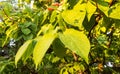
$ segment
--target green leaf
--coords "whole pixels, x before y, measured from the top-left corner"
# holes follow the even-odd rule
[[[116,27],[120,27],[120,20],[114,20],[115,24]]]
[[[3,15],[6,15],[10,16],[10,15],[13,9],[12,5],[8,2],[4,2],[6,3],[2,3],[4,8],[3,8],[5,13],[7,13]]]
[[[90,2],[88,0],[86,7],[87,13],[88,21],[90,21],[91,17],[94,13],[96,11],[96,7]],[[92,9],[92,10],[91,11],[91,9]]]
[[[52,43],[56,36],[57,35],[53,32],[55,31],[48,33],[47,32],[44,36],[43,34],[43,38],[42,36],[41,38],[37,43],[35,46],[33,53],[33,59],[36,66],[36,70],[39,64],[40,62],[41,64],[42,59],[44,56],[46,52]]]
[[[22,28],[26,28],[30,26],[31,24],[31,22],[26,22],[20,26],[24,27]]]
[[[116,6],[116,7],[109,10],[109,17],[116,19],[120,19],[120,5]]]
[[[57,12],[55,11],[53,11],[51,16],[50,19],[51,24],[52,23],[56,20]]]
[[[21,31],[26,35],[30,34],[31,32],[31,30],[27,28],[22,28]]]
[[[57,17],[58,20],[57,21],[59,25],[59,26],[63,31],[65,29],[66,25],[66,24],[63,19],[61,14],[60,13]]]
[[[88,20],[87,15],[85,18],[83,22],[83,24],[84,28],[88,31],[90,31],[95,23],[95,17],[96,16],[92,15],[90,21],[89,19],[89,23]]]
[[[59,40],[61,39],[56,38],[58,39],[55,39],[52,45],[53,45],[53,50],[58,57],[64,57],[66,53],[67,48],[65,48],[64,44]]]
[[[46,11],[43,13],[42,14],[40,17],[40,19],[42,19],[40,24],[42,25],[46,20],[49,14],[49,11]]]
[[[0,67],[1,65],[0,69],[0,73],[3,73],[3,71],[7,65],[5,62],[0,62]]]
[[[32,33],[35,33],[37,30],[37,25],[33,23],[30,23],[32,24],[28,27],[32,30]]]
[[[33,34],[31,33],[28,35],[23,35],[21,36],[25,39],[23,40],[29,40],[33,38]]]
[[[82,57],[88,64],[88,56],[90,49],[90,44],[88,39],[85,34],[82,34],[84,33],[73,29],[67,29],[64,33],[59,35],[60,39],[65,46],[66,47],[73,51],[75,53]]]
[[[16,54],[15,59],[15,65],[17,66],[18,61],[22,58],[23,55],[27,53],[26,51],[32,48],[31,47],[32,40],[29,40],[27,41],[21,46]]]

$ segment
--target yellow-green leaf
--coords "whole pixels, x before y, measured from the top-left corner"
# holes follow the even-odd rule
[[[69,10],[63,11],[62,16],[63,18],[68,24],[79,27],[80,29],[82,26],[82,24],[84,20],[86,13],[86,3],[81,3],[81,1],[79,1],[74,7],[72,10]]]
[[[76,10],[67,10],[63,12],[62,15],[63,18],[68,24],[79,27],[80,29],[81,27],[81,26],[86,14],[87,13],[82,11]]]
[[[109,17],[116,19],[120,19],[120,5],[117,6],[108,12],[111,12],[109,13]]]
[[[41,36],[41,38],[37,43],[35,46],[33,53],[33,59],[36,66],[36,70],[38,66],[41,62],[42,60],[42,59],[44,56],[46,52],[52,43],[55,38],[56,38],[56,34],[53,32],[49,32],[51,33],[46,33],[45,36],[44,34],[42,38]]]
[[[20,60],[27,50],[29,50],[31,46],[30,44],[32,43],[32,40],[29,40],[25,42],[19,49],[15,57],[15,64],[16,66],[19,60]]]
[[[102,0],[97,0],[97,4],[99,9],[107,16],[108,16],[109,4],[106,2]]]
[[[11,26],[10,27],[6,32],[6,37],[2,45],[2,47],[6,44],[8,39],[11,35],[10,34],[17,29],[17,24],[15,24]]]
[[[55,11],[53,11],[50,18],[50,22],[52,23],[56,20],[57,14],[57,12]]]
[[[88,64],[88,56],[90,49],[90,43],[86,35],[82,32],[72,29],[67,29],[64,33],[59,35],[60,39],[64,45],[75,53],[82,57]]]
[[[25,64],[25,62],[30,56],[33,52],[34,47],[37,41],[38,40],[33,40],[29,45],[27,49],[23,55],[22,54],[22,59],[24,62]]]
[[[92,15],[93,15],[96,10],[96,8],[92,3],[88,1],[86,7],[87,13],[88,21],[90,21]]]

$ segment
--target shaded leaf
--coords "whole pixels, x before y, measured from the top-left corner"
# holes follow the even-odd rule
[[[22,28],[21,31],[26,35],[30,34],[31,32],[31,30],[27,28]]]
[[[64,44],[59,40],[61,39],[56,38],[58,39],[55,39],[52,45],[53,45],[53,50],[58,57],[64,57],[66,53],[67,48],[65,48]]]
[[[33,34],[31,33],[28,35],[23,35],[24,40],[29,40],[33,38]]]
[[[83,22],[83,24],[84,28],[88,31],[90,31],[95,24],[95,17],[96,16],[92,15],[90,21],[89,19],[89,23],[88,20],[87,15],[85,18]]]

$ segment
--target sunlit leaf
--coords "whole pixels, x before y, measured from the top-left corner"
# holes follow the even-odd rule
[[[74,6],[73,10],[81,11],[85,12],[86,10],[86,3],[83,3],[82,0],[81,0]]]
[[[30,56],[33,52],[34,47],[37,41],[35,40],[33,40],[29,45],[25,52],[22,56],[22,60],[24,61],[25,64],[25,62]]]
[[[90,49],[90,44],[88,39],[84,33],[73,29],[67,29],[64,33],[59,35],[60,39],[65,46],[66,47],[73,51],[75,53],[82,57],[88,64],[88,56]]]
[[[120,5],[119,5],[114,8],[109,10],[109,17],[116,19],[120,19]]]
[[[34,47],[37,42],[41,39],[41,36],[39,36],[35,38],[29,45],[25,52],[22,56],[22,60],[24,61],[25,64],[25,62],[30,56],[33,52]]]
[[[88,1],[86,7],[87,13],[88,21],[90,21],[92,15],[93,15],[96,10],[96,8],[92,3]]]
[[[38,66],[41,62],[42,60],[42,59],[44,56],[46,52],[52,43],[56,36],[57,35],[53,32],[49,33],[47,33],[39,40],[35,46],[33,53],[33,59],[36,66],[36,70]]]
[[[68,24],[79,27],[80,29],[81,27],[81,26],[86,14],[86,12],[80,11],[76,10],[78,11],[74,10],[67,10],[63,12],[62,15],[63,18]]]
[[[81,28],[82,24],[86,14],[86,4],[85,3],[81,4],[81,1],[77,3],[72,10],[69,10],[63,11],[62,16],[65,21],[66,22],[71,25],[76,26],[80,28]]]
[[[29,40],[27,41],[21,46],[16,54],[15,59],[15,65],[17,66],[18,61],[20,60],[22,56],[26,53],[27,50],[31,49],[32,44],[31,46],[32,40]]]
[[[108,3],[102,0],[97,0],[97,4],[99,9],[107,16],[108,16],[108,13],[109,7]]]

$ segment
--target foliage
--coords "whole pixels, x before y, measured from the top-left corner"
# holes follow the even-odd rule
[[[119,31],[120,25],[119,27],[120,19],[119,11],[120,5],[120,1],[114,0],[58,0],[34,0],[34,2],[33,6],[31,6],[33,0],[19,0],[17,5],[15,6],[8,2],[0,2],[0,20],[1,18],[0,27],[0,51],[1,49],[0,56],[1,60],[0,61],[0,73],[4,74],[6,73],[10,73],[10,72],[14,74],[18,73],[22,73],[43,74],[59,74],[57,73],[64,74],[80,74],[89,73],[93,74],[106,73],[110,74],[113,73],[119,73],[120,64],[120,52],[119,54],[120,48],[119,50],[120,42],[120,29]],[[15,63],[14,61],[15,58]]]

